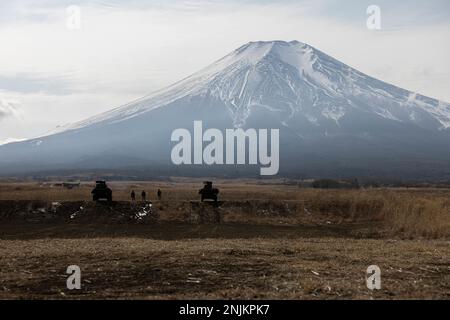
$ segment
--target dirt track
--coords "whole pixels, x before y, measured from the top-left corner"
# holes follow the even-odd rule
[[[305,205],[305,201],[297,200],[249,200],[209,202],[202,203],[198,201],[165,201],[145,202],[116,201],[111,203],[96,203],[89,201],[66,201],[60,202],[38,201],[24,201],[0,200],[0,221],[7,222],[50,222],[68,223],[75,222],[112,224],[110,223],[145,224],[168,222],[198,224],[242,223],[250,225],[287,225],[294,226],[303,225],[322,226],[341,225],[353,225],[363,222],[369,222],[373,225],[379,222],[375,214],[371,213],[369,209],[365,209],[363,214],[333,213],[325,213],[321,211],[310,212]]]

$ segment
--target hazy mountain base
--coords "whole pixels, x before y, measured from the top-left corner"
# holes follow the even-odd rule
[[[357,179],[362,182],[368,181],[381,185],[398,185],[412,183],[445,183],[450,181],[450,161],[416,161],[412,160],[407,162],[396,160],[381,160],[367,159],[359,161],[318,159],[299,160],[297,165],[285,166],[282,158],[281,163],[282,167],[276,176],[260,176],[260,165],[247,166],[237,165],[220,165],[207,166],[185,165],[180,166],[156,164],[152,165],[144,164],[133,166],[121,166],[116,163],[111,166],[107,166],[109,157],[97,159],[95,166],[74,163],[70,168],[42,165],[40,170],[32,169],[27,165],[12,165],[0,172],[0,179],[7,180],[30,180],[43,181],[72,179],[86,181],[91,181],[99,178],[114,181],[129,181],[168,180],[172,177],[201,178],[202,177],[234,179],[245,178],[255,179],[268,182],[281,179],[295,180],[312,179]]]
[[[23,149],[24,145],[8,145],[1,148],[0,176],[18,177],[33,176],[40,177],[62,175],[71,172],[85,173],[108,170],[119,178],[142,180],[173,176],[197,177],[202,176],[229,177],[229,178],[248,177],[258,178],[261,165],[186,165],[176,166],[172,164],[171,155],[172,147],[177,143],[170,143],[171,131],[180,128],[191,128],[201,110],[191,115],[192,123],[185,118],[175,127],[161,127],[156,110],[150,116],[132,120],[131,128],[147,127],[145,135],[138,132],[129,140],[123,139],[123,133],[127,131],[130,124],[116,124],[114,131],[109,127],[96,129],[94,136],[89,130],[84,132],[69,132],[46,138],[44,143],[36,147],[28,143],[27,149]],[[326,137],[322,134],[299,136],[286,128],[280,127],[280,170],[277,177],[329,178],[392,178],[410,180],[431,180],[435,181],[450,179],[450,135],[446,136],[444,132],[440,135],[424,132],[418,134],[413,132],[398,134],[394,128],[385,128],[386,132],[384,138],[360,131],[361,137],[355,137],[349,134],[327,133]],[[203,129],[216,128],[225,131],[228,127],[221,122],[207,121]],[[265,123],[264,128],[278,128],[278,124]],[[222,119],[228,115],[223,114],[218,117]],[[206,112],[203,116],[209,117],[210,113]],[[21,155],[20,160],[13,158]]]

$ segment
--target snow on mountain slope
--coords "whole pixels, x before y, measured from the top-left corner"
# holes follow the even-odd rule
[[[53,133],[83,128],[95,124],[120,122],[164,106],[185,97],[202,96],[210,96],[224,102],[236,128],[244,126],[253,109],[263,108],[278,114],[282,123],[290,125],[290,120],[296,115],[300,115],[316,125],[320,125],[323,120],[331,120],[338,125],[341,119],[356,110],[372,114],[389,120],[414,124],[429,129],[441,130],[450,128],[450,104],[422,96],[388,84],[366,75],[338,61],[309,45],[295,41],[290,42],[272,41],[248,43],[201,71],[167,88],[163,89],[136,101],[78,123],[60,128]]]

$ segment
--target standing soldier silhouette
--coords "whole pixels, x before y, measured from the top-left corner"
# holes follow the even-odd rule
[[[135,192],[136,191],[132,190],[131,195],[131,200],[134,201],[136,200],[136,197]]]
[[[162,191],[159,189],[158,188],[157,194],[158,200],[161,200],[162,196]]]
[[[144,189],[141,194],[142,201],[146,201],[146,193]]]

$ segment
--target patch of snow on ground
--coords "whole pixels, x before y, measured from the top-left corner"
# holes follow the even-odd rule
[[[392,114],[389,110],[385,109],[381,109],[377,111],[374,112],[378,115],[382,117],[387,119],[396,121],[401,122],[402,122],[401,120],[392,115]]]
[[[327,118],[330,119],[334,120],[337,124],[339,124],[339,120],[345,115],[345,111],[343,108],[339,107],[327,107],[322,111],[322,115]]]

